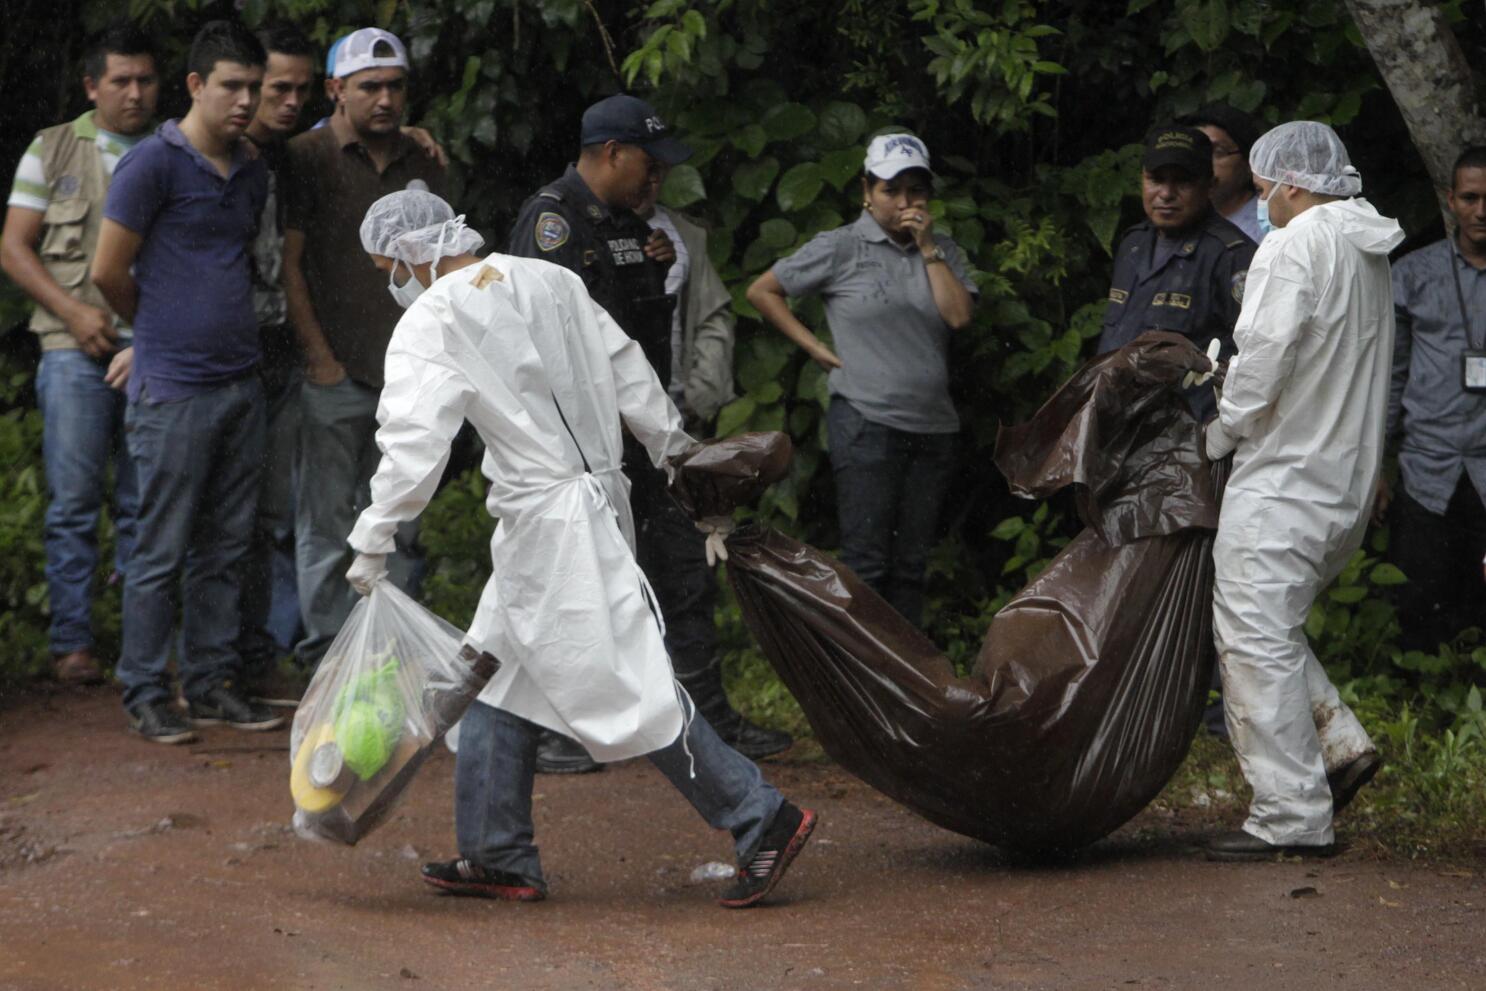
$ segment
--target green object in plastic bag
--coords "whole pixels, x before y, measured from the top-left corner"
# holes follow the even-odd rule
[[[405,707],[397,686],[399,661],[393,656],[379,668],[354,678],[338,694],[334,708],[334,727],[335,739],[347,766],[363,780],[372,778],[384,767],[396,748],[403,730]]]

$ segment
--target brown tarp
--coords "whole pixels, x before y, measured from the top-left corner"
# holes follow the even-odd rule
[[[728,573],[750,630],[804,710],[826,752],[852,773],[935,824],[998,845],[1036,851],[1074,848],[1097,840],[1128,820],[1158,793],[1183,759],[1199,722],[1211,676],[1211,548],[1219,510],[1214,475],[1200,453],[1200,431],[1178,390],[1187,371],[1208,369],[1208,361],[1183,337],[1151,332],[1128,347],[1089,362],[1027,423],[1001,431],[995,459],[1018,495],[1041,498],[1070,485],[1086,528],[993,619],[972,674],[960,678],[936,647],[834,558],[771,530],[749,527],[730,538]],[[762,449],[756,437],[738,449],[739,460],[758,465]],[[725,442],[710,449],[714,461],[727,455]]]

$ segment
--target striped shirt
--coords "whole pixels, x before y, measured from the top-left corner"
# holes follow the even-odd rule
[[[37,136],[23,154],[16,172],[7,206],[22,208],[44,213],[51,201],[51,190],[44,175],[41,138]],[[148,136],[148,132],[133,136],[123,136],[98,128],[96,140],[105,174],[111,177],[120,158],[139,141]]]

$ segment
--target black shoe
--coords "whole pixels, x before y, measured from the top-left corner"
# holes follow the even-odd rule
[[[463,858],[446,862],[429,862],[422,867],[421,875],[425,883],[454,895],[482,897],[502,900],[530,902],[540,901],[545,898],[545,891],[516,874],[485,868]]]
[[[1333,798],[1333,816],[1348,806],[1362,787],[1372,780],[1383,764],[1376,750],[1368,750],[1335,771],[1328,773],[1327,778]]]
[[[551,731],[543,730],[538,743],[536,769],[539,773],[558,774],[576,774],[596,772],[603,769],[603,765],[595,761],[577,741]]]
[[[195,741],[198,737],[189,724],[167,701],[162,701],[138,704],[128,709],[130,728],[146,740],[163,744],[177,744]]]
[[[730,908],[746,908],[758,904],[779,882],[812,833],[817,820],[816,812],[785,802],[780,808],[767,830],[758,850],[748,864],[740,868],[734,881],[719,899],[720,905]]]
[[[265,731],[275,729],[285,724],[285,717],[275,713],[263,705],[249,702],[228,685],[224,684],[214,688],[201,697],[189,701],[190,721],[197,726],[227,724],[237,729],[249,731]]]
[[[1206,852],[1208,860],[1229,861],[1249,861],[1270,859],[1280,855],[1307,857],[1331,857],[1336,851],[1334,844],[1322,846],[1280,845],[1272,844],[1242,830],[1234,830],[1215,837],[1206,843]]]
[[[793,745],[793,737],[785,732],[768,729],[751,722],[730,707],[719,713],[703,713],[722,740],[739,753],[753,760],[759,760],[781,753]]]
[[[246,696],[250,701],[269,706],[288,708],[296,708],[308,687],[311,676],[308,672],[286,661],[283,665],[273,664],[252,669],[242,679]]]

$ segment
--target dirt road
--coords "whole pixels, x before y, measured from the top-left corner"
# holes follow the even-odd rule
[[[826,763],[769,762],[767,774],[797,801],[821,811],[822,825],[769,907],[733,913],[714,906],[709,885],[689,881],[697,865],[728,858],[727,838],[708,831],[647,764],[636,761],[581,778],[538,778],[537,824],[553,894],[545,904],[515,905],[437,896],[416,878],[419,861],[453,855],[450,755],[431,761],[392,820],[353,850],[306,843],[288,832],[287,731],[256,735],[211,728],[197,745],[177,749],[148,744],[126,735],[113,691],[33,695],[0,711],[0,989],[225,989],[555,989],[1104,989],[1476,989],[1486,981],[1486,864],[1463,868],[1378,861],[1356,850],[1324,863],[1209,864],[1191,849],[1211,823],[1153,810],[1073,862],[1054,868],[1024,864],[923,822]]]

